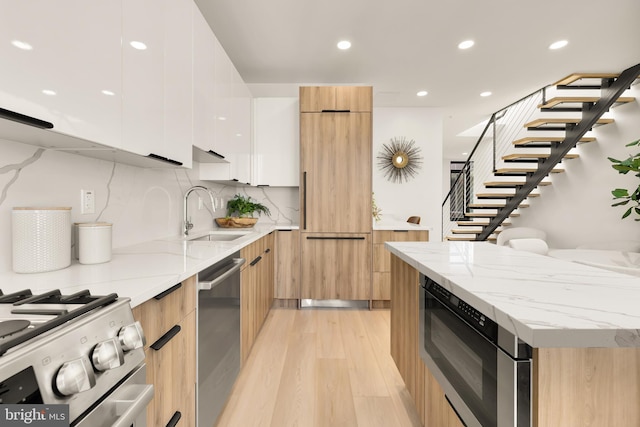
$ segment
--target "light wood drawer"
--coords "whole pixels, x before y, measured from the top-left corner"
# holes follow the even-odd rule
[[[191,312],[195,309],[196,301],[196,276],[193,276],[159,294],[133,309],[134,318],[141,323],[146,339],[145,349],[163,335],[176,324],[180,322]]]
[[[400,231],[386,230],[377,230],[373,232],[373,244],[388,242],[386,241],[428,241],[429,237],[429,231],[425,230],[415,231],[406,231],[398,230]]]

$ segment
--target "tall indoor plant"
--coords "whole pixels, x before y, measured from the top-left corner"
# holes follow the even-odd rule
[[[640,184],[639,182],[637,188],[626,189],[617,188],[611,192],[615,200],[621,200],[612,204],[612,206],[625,206],[631,204],[622,216],[623,219],[629,216],[633,213],[639,217],[634,219],[636,221],[640,221]],[[634,155],[629,156],[626,160],[619,160],[609,157],[608,159],[614,164],[611,166],[621,174],[627,174],[632,171],[636,177],[640,178],[640,151]],[[640,139],[625,145],[628,147],[640,146]]]

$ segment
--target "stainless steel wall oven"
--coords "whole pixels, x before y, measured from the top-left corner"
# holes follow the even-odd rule
[[[425,364],[443,388],[447,399],[466,427],[531,427],[531,347],[455,295],[426,276],[421,274],[420,335],[421,339],[420,352]]]

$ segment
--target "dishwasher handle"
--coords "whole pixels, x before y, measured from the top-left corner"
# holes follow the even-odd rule
[[[198,281],[198,290],[210,290],[217,286],[225,280],[230,276],[236,273],[246,261],[244,258],[233,258],[231,265],[231,267],[216,277],[212,280],[208,281]]]

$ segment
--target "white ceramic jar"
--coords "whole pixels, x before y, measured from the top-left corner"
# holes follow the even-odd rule
[[[58,270],[68,267],[71,263],[71,207],[42,208],[30,207],[14,207],[12,213],[12,238],[13,270],[18,273],[37,273]]]
[[[78,239],[78,246],[79,262],[82,264],[94,264],[110,262],[112,254],[112,223],[101,222],[101,223],[77,223]]]

